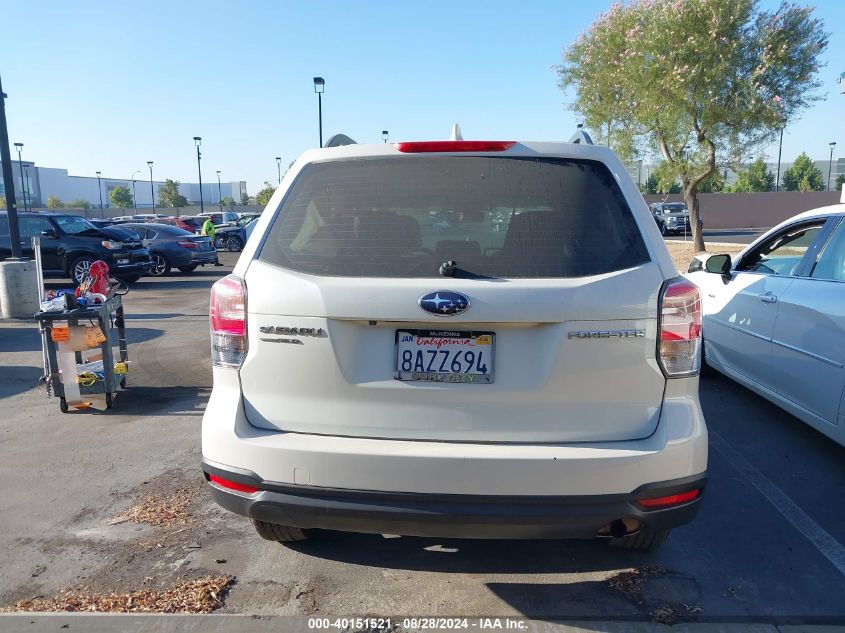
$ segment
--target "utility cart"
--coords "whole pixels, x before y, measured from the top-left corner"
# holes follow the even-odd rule
[[[105,394],[106,409],[111,409],[118,386],[125,388],[128,357],[122,296],[115,294],[100,304],[59,311],[40,311],[34,315],[39,324],[44,354],[45,374],[44,378],[52,395],[59,398],[61,411],[66,413],[70,407],[78,404],[82,408],[87,408],[86,395]],[[118,357],[116,362],[113,348],[113,333],[116,329]],[[102,367],[98,366],[100,359],[91,359],[92,355],[100,355]]]

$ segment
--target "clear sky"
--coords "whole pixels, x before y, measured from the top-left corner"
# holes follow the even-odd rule
[[[147,177],[146,160],[155,160],[155,178],[196,182],[195,134],[203,137],[203,179],[211,181],[219,168],[224,180],[246,180],[253,195],[265,180],[276,182],[276,155],[287,165],[304,150],[317,145],[317,100],[311,78],[319,74],[327,80],[323,101],[324,137],[340,131],[361,142],[379,142],[381,130],[388,129],[392,140],[445,139],[453,122],[460,122],[467,139],[568,140],[577,120],[569,110],[551,67],[559,62],[562,48],[611,5],[610,1],[396,1],[169,1],[5,0],[0,9],[0,71],[6,93],[10,142],[25,142],[24,158],[43,166],[68,168],[72,175],[93,175],[97,169],[112,178]],[[835,140],[845,156],[845,97],[834,80],[845,70],[845,1],[819,0],[816,11],[832,35],[822,75],[827,97],[788,129],[784,139],[784,162],[805,150],[815,159],[827,159],[829,141]]]

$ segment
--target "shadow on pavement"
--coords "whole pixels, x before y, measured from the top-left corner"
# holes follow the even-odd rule
[[[26,352],[39,351],[41,348],[41,340],[37,322],[33,321],[31,327],[22,327],[6,328],[0,329],[0,352]]]
[[[127,389],[119,389],[114,399],[113,408],[109,410],[101,409],[97,407],[76,411],[72,409],[67,415],[88,415],[95,414],[118,417],[130,416],[126,423],[135,424],[144,424],[144,416],[198,417],[203,414],[211,389],[203,387],[149,387],[143,386],[133,387],[131,383],[132,376],[130,371]]]
[[[0,366],[0,398],[4,398],[31,390],[38,386],[39,379],[43,373],[42,367],[26,366]]]
[[[287,544],[287,548],[318,558],[371,567],[447,573],[500,573],[505,574],[568,573],[615,570],[651,562],[655,555],[610,548],[605,542],[590,540],[483,540],[389,536],[321,531],[312,540]]]

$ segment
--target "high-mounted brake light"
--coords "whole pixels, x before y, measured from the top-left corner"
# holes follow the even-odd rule
[[[213,474],[209,474],[209,478],[210,482],[224,488],[239,492],[251,494],[257,492],[259,489],[253,486],[248,485],[224,479]]]
[[[698,287],[681,276],[667,282],[662,291],[660,300],[658,358],[666,377],[678,377],[694,375],[699,372],[701,359],[701,301]]]
[[[238,368],[246,355],[247,337],[245,303],[245,288],[242,280],[234,275],[229,275],[215,282],[211,290],[210,313],[210,322],[213,365],[217,367]]]
[[[393,144],[398,151],[405,153],[453,152],[494,151],[505,151],[514,145],[516,141],[482,141],[449,140],[443,141],[403,142]]]
[[[637,504],[644,507],[654,509],[677,505],[691,501],[697,498],[701,492],[699,488],[682,493],[655,498],[637,500]]]

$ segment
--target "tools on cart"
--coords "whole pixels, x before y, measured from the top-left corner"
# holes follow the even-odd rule
[[[75,291],[63,290],[48,293],[41,304],[41,309],[35,316],[39,323],[44,354],[45,372],[44,379],[48,386],[48,392],[59,398],[61,412],[67,412],[70,408],[87,409],[93,404],[91,395],[104,394],[106,409],[111,408],[119,386],[125,388],[128,368],[128,353],[126,341],[124,312],[120,282],[111,283],[108,277],[108,266],[100,261],[93,263],[84,280]],[[116,360],[113,348],[115,344],[119,348]]]

